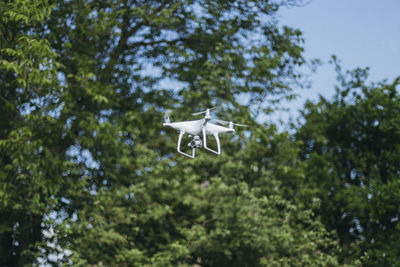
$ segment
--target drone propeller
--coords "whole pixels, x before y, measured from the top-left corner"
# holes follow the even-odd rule
[[[168,109],[164,112],[164,121],[167,123],[171,122],[170,121],[170,116],[172,112],[172,110]]]
[[[216,110],[221,108],[221,106],[217,106],[215,107],[209,108],[204,111],[199,112],[195,113],[192,113],[192,115],[198,115],[206,113],[212,110]]]
[[[171,109],[167,109],[166,111],[165,109],[164,115],[166,116],[170,116],[172,112],[172,110]]]
[[[242,124],[234,123],[231,121],[227,121],[216,119],[215,120],[215,121],[221,124],[232,126],[247,127],[248,127],[248,125]]]

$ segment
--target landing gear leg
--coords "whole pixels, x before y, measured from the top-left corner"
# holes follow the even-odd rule
[[[215,137],[217,144],[217,151],[211,149],[207,147],[206,134],[206,130],[207,129],[203,128],[203,136],[204,148],[216,154],[220,155],[221,150],[220,147],[220,142],[219,138],[218,133],[214,133],[213,136]]]
[[[181,130],[179,135],[177,147],[177,151],[183,155],[188,156],[186,157],[194,158],[195,156],[195,148],[192,148],[192,155],[190,155],[186,153],[181,151],[180,146],[181,146],[181,142],[182,138],[185,133],[185,131],[183,130]]]

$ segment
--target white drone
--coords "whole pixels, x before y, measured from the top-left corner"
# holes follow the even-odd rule
[[[218,107],[214,108],[210,108],[204,111],[191,114],[196,115],[205,114],[204,118],[198,120],[175,122],[171,122],[169,117],[171,112],[167,111],[165,114],[163,126],[169,126],[176,129],[180,132],[177,145],[177,151],[182,154],[188,157],[193,158],[195,157],[195,149],[200,148],[204,145],[205,149],[219,155],[221,152],[220,143],[218,133],[224,133],[235,132],[234,126],[240,126],[245,127],[248,125],[241,124],[215,119],[212,120],[221,124],[228,125],[228,127],[226,127],[216,124],[210,122],[212,118],[210,111],[219,108]],[[192,155],[186,153],[181,150],[181,143],[182,137],[186,132],[190,137],[194,137],[192,141],[188,143],[188,146],[192,148]],[[207,147],[207,135],[214,135],[217,145],[217,151],[214,150]],[[203,138],[203,142],[201,138],[201,134]]]

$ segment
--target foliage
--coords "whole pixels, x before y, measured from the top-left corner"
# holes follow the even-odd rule
[[[319,197],[321,204],[319,213],[328,229],[334,229],[338,234],[343,253],[341,257],[341,261],[350,261],[361,257],[366,265],[396,265],[399,260],[399,252],[398,239],[400,234],[398,220],[400,214],[397,203],[400,202],[398,173],[399,169],[400,97],[398,93],[400,77],[391,83],[385,82],[367,85],[368,69],[357,69],[351,72],[342,73],[338,64],[336,63],[340,85],[332,102],[323,98],[317,103],[308,103],[303,113],[305,123],[296,134],[297,140],[303,141],[302,156],[308,163],[306,186],[310,197]]]
[[[197,264],[204,266],[260,266],[315,265],[328,266],[337,265],[336,254],[338,249],[336,242],[312,213],[295,206],[276,194],[279,189],[279,183],[269,169],[256,169],[257,165],[272,158],[265,152],[258,157],[245,156],[258,151],[265,151],[263,144],[254,140],[246,149],[232,155],[224,154],[210,162],[209,154],[201,153],[194,161],[180,157],[176,162],[166,159],[158,161],[154,168],[149,169],[157,157],[157,152],[143,148],[136,147],[144,157],[142,167],[136,170],[141,174],[136,176],[134,188],[116,188],[100,191],[96,201],[78,212],[77,221],[70,220],[64,232],[72,233],[69,249],[76,252],[72,255],[72,261],[83,266],[89,265],[170,266],[187,266]]]
[[[0,266],[21,266],[30,262],[37,256],[38,251],[34,244],[42,240],[42,231],[46,229],[42,224],[45,215],[49,213],[58,201],[54,196],[57,192],[62,178],[60,174],[67,163],[61,160],[56,150],[59,141],[52,138],[52,133],[58,126],[55,118],[51,116],[51,112],[59,105],[59,97],[61,92],[57,84],[57,69],[61,66],[57,61],[57,54],[52,50],[49,41],[41,37],[37,29],[49,14],[52,7],[45,1],[12,1],[0,4],[0,81],[1,85],[0,106],[0,205]]]
[[[302,80],[296,69],[304,64],[301,31],[279,26],[274,16],[280,5],[293,3],[298,1],[284,1],[279,4],[273,1],[141,1],[118,0],[110,1],[54,1],[16,0],[0,4],[1,57],[0,78],[3,87],[0,153],[1,196],[1,264],[8,266],[41,263],[76,265],[225,265],[336,265],[337,244],[313,214],[279,196],[283,192],[291,192],[290,182],[303,177],[304,166],[296,162],[297,147],[291,144],[287,134],[279,134],[269,125],[261,125],[254,121],[264,103],[278,103],[280,98],[291,98],[290,86]],[[242,132],[240,138],[224,137],[224,155],[219,157],[202,152],[194,161],[175,155],[175,134],[161,128],[161,112],[167,108],[176,108],[175,119],[187,118],[190,113],[217,104],[224,104],[223,114],[237,121],[250,123],[253,127],[246,137]]]

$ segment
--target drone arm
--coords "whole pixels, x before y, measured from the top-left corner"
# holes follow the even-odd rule
[[[188,157],[193,158],[195,157],[195,148],[192,148],[192,155],[186,154],[188,153],[183,152],[180,150],[181,142],[182,138],[185,133],[185,131],[183,130],[181,130],[180,133],[178,140],[177,147],[177,151],[182,154]]]
[[[203,132],[203,138],[204,148],[207,150],[219,155],[220,153],[220,143],[219,139],[218,132],[213,133],[214,138],[215,137],[217,145],[217,151],[211,149],[207,147],[206,134],[206,130],[204,126],[202,130]]]

